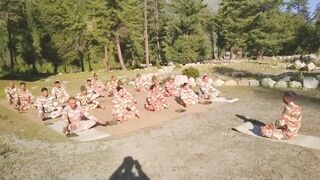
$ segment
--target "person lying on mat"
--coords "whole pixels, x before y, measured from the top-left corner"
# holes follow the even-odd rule
[[[95,117],[91,115],[82,107],[77,105],[77,99],[74,97],[70,97],[68,101],[68,105],[63,109],[62,114],[62,120],[64,121],[65,125],[63,129],[63,133],[66,135],[70,134],[71,132],[75,132],[74,133],[90,129],[92,127],[97,124],[101,125],[105,125],[106,123],[99,120]]]
[[[264,137],[266,137],[279,140],[282,139],[287,140],[291,140],[295,138],[301,126],[302,113],[301,109],[302,108],[295,103],[296,97],[297,95],[293,92],[285,92],[283,96],[283,101],[285,105],[283,112],[279,120],[274,123],[264,126],[261,127],[261,132]]]

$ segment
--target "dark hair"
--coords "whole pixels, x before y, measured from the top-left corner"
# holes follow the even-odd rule
[[[124,83],[120,80],[118,80],[117,85],[118,86],[124,86]]]
[[[56,80],[58,81],[53,82],[56,84],[60,84],[60,81]]]
[[[25,82],[21,82],[20,85],[21,86],[22,85],[26,85],[26,83]]]
[[[123,90],[123,87],[119,86],[117,86],[116,89],[118,93],[122,88]]]
[[[295,101],[297,97],[297,94],[296,93],[291,91],[286,91],[288,92],[284,92],[283,96],[285,97],[290,101]]]
[[[45,87],[44,86],[41,90],[41,92],[47,91],[49,90]]]
[[[158,86],[156,84],[152,84],[149,89],[151,90],[155,88],[156,87]]]
[[[185,82],[185,83],[182,84],[182,87],[185,87],[189,84]]]
[[[85,81],[90,82],[91,82],[91,79],[88,79]]]

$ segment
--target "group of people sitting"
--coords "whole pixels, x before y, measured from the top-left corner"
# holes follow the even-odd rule
[[[98,74],[94,73],[92,79],[87,79],[85,85],[81,85],[80,92],[75,97],[71,97],[64,87],[62,87],[60,81],[56,81],[50,95],[48,88],[44,87],[41,90],[41,94],[36,100],[27,88],[26,83],[20,83],[20,88],[16,88],[13,82],[9,82],[9,84],[5,91],[9,104],[14,106],[20,112],[26,111],[32,107],[37,108],[39,116],[43,121],[46,120],[61,117],[65,124],[62,132],[67,135],[73,132],[77,132],[89,129],[96,125],[106,125],[106,122],[100,120],[88,113],[94,109],[105,109],[105,107],[99,103],[98,98],[102,98],[108,96],[113,98],[112,103],[113,105],[112,114],[115,120],[122,123],[132,117],[141,117],[140,113],[136,106],[137,102],[125,87],[124,83],[113,75],[110,82],[106,85],[99,79]],[[148,111],[160,111],[169,108],[169,105],[166,101],[166,97],[174,97],[180,99],[180,104],[185,107],[198,103],[211,102],[224,102],[233,103],[239,99],[230,99],[222,97],[220,92],[214,88],[212,81],[208,75],[204,75],[199,86],[200,91],[197,94],[186,81],[177,88],[173,77],[167,77],[163,88],[155,75],[152,77],[151,82],[146,82],[138,73],[134,81],[136,91],[141,92],[147,92],[146,99],[144,106]],[[272,125],[261,128],[264,135],[270,137],[274,136],[279,139],[280,135],[271,132],[277,132]],[[294,106],[292,100],[287,104]],[[280,123],[284,124],[281,120]]]

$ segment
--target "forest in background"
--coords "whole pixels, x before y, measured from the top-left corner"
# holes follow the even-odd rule
[[[183,64],[221,58],[227,50],[240,57],[259,58],[263,56],[284,55],[319,53],[320,43],[320,2],[317,6],[315,12],[310,13],[307,0],[262,0],[258,1],[246,0],[226,0],[211,2],[209,3],[220,5],[217,11],[202,0],[0,0],[0,75],[36,73],[49,73],[90,71],[103,68],[107,70],[114,69],[140,68],[141,66],[150,64],[158,66],[171,62]]]

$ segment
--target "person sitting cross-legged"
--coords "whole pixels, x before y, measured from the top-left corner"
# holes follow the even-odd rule
[[[83,107],[77,105],[77,99],[74,97],[70,97],[68,103],[68,105],[63,109],[62,114],[62,119],[65,124],[63,131],[64,134],[67,135],[73,132],[74,133],[90,129],[92,127],[97,124],[103,125],[107,124],[106,123],[89,114]]]
[[[41,94],[36,100],[36,106],[38,110],[39,117],[44,121],[44,120],[53,119],[61,116],[62,107],[60,106],[58,106],[58,102],[55,102],[55,100],[53,96],[50,96],[47,88],[43,87],[41,90]]]
[[[165,98],[162,92],[159,91],[157,86],[155,84],[151,85],[151,86],[147,96],[146,101],[145,108],[150,111],[158,111],[162,110],[166,108],[168,108],[168,104],[166,103]]]
[[[295,138],[296,137],[301,126],[302,115],[302,111],[300,106],[295,103],[296,98],[296,94],[293,92],[285,92],[283,96],[283,101],[285,105],[283,112],[279,120],[278,120],[274,123],[264,126],[261,127],[261,132],[264,137],[281,140],[291,140]]]
[[[7,98],[7,100],[10,105],[14,104],[14,97],[16,96],[17,90],[13,81],[10,81],[8,85],[5,89],[5,94]]]
[[[64,87],[61,86],[60,81],[55,81],[55,87],[53,87],[51,92],[53,96],[56,100],[56,101],[60,103],[60,105],[61,105],[65,104],[68,100],[70,96],[69,94]]]
[[[106,108],[100,104],[98,101],[94,100],[94,94],[90,93],[90,94],[88,93],[86,87],[82,85],[80,88],[81,92],[79,93],[78,94],[76,98],[77,98],[79,104],[77,104],[81,106],[87,111],[91,111],[96,108],[99,109],[99,108],[104,109]]]
[[[132,100],[133,99],[128,96],[127,96],[125,91],[123,87],[118,85],[116,89],[118,91],[115,93],[113,101],[112,100],[113,105],[113,109],[112,114],[115,120],[120,122],[121,123],[122,123],[132,117],[136,116],[139,118],[140,118],[140,114]]]
[[[23,112],[31,108],[34,104],[34,97],[31,93],[27,88],[26,83],[22,82],[20,84],[20,89],[18,89],[16,95],[15,93],[14,101],[15,107],[19,112]]]
[[[191,105],[197,104],[198,103],[202,103],[203,101],[204,100],[200,99],[198,95],[191,89],[189,84],[187,83],[183,83],[181,87],[180,93],[180,97],[183,102],[183,106],[186,106],[184,107]]]
[[[226,102],[231,103],[235,102],[239,100],[238,98],[229,98],[221,97],[221,92],[214,88],[212,82],[213,82],[212,79],[209,79],[208,75],[204,75],[201,81],[200,86],[200,95],[202,99],[210,100],[216,102]]]
[[[105,91],[107,91],[107,89],[103,82],[99,79],[99,77],[97,73],[94,73],[93,75],[93,79],[91,80],[92,84],[93,90],[102,97],[106,96],[105,95]]]
[[[85,85],[87,92],[87,93],[91,95],[92,99],[96,99],[100,97],[102,97],[98,92],[94,91],[94,86],[93,88],[91,80],[90,78],[86,80],[86,85]]]
[[[148,86],[147,82],[145,82],[144,78],[143,80],[140,74],[138,73],[136,76],[134,83],[135,83],[135,90],[141,92],[149,91],[148,90]]]
[[[166,97],[175,96],[179,96],[179,91],[177,87],[176,87],[174,83],[174,79],[171,77],[169,77],[166,82],[165,85],[165,95]]]

